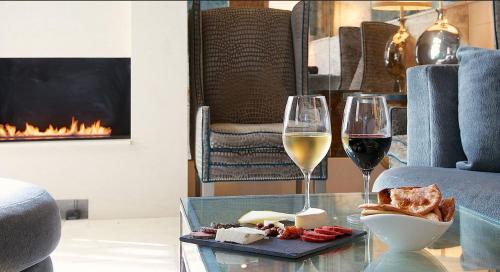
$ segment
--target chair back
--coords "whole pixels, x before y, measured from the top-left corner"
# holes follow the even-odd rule
[[[359,27],[340,27],[339,30],[340,61],[340,90],[348,90],[350,86],[352,81],[361,58],[361,33]]]
[[[351,85],[350,89],[361,90],[371,92],[383,92],[385,93],[398,90],[396,81],[386,70],[384,62],[385,47],[390,37],[398,31],[399,27],[391,24],[380,22],[361,22],[361,39],[362,57]]]
[[[200,43],[192,47],[199,52],[189,52],[194,56],[189,60],[194,62],[190,74],[192,78],[190,91],[195,93],[191,95],[191,106],[210,106],[211,123],[267,123],[282,122],[284,109],[288,96],[300,94],[307,91],[307,37],[302,31],[308,28],[308,18],[304,2],[300,2],[293,11],[262,8],[220,8],[197,12],[195,2],[193,6],[194,25],[189,28],[199,28],[197,33],[192,32],[191,43]],[[294,44],[295,40],[300,44]]]

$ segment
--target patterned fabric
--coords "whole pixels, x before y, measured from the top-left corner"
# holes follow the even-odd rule
[[[389,92],[397,89],[397,85],[395,81],[385,68],[384,59],[385,47],[387,42],[393,34],[399,30],[398,26],[381,22],[361,22],[361,45],[362,57],[355,74],[350,87],[351,90],[360,90],[374,92]]]
[[[210,125],[209,107],[202,107],[198,115],[197,126],[197,147],[197,169],[203,169],[198,172],[199,179],[203,182],[230,181],[261,181],[284,180],[295,180],[304,178],[302,173],[285,152],[282,143],[282,123],[260,124],[249,124],[217,123]],[[326,159],[315,169],[312,178],[322,180],[327,178]]]
[[[361,54],[361,33],[359,27],[340,27],[339,30],[340,57],[341,65],[341,73],[340,90],[348,90],[354,77],[355,73],[360,62]]]
[[[281,122],[285,105],[288,97],[297,93],[295,77],[293,38],[291,28],[291,12],[286,10],[251,8],[220,8],[202,11],[203,55],[203,88],[205,104],[211,107],[211,116],[212,122],[237,123],[266,123]]]
[[[278,148],[282,147],[282,142],[281,135],[283,127],[283,123],[263,124],[243,124],[221,123],[211,124],[211,133],[210,144],[212,149],[233,149],[237,148],[241,149],[254,148]]]
[[[407,164],[407,135],[397,135],[392,137],[392,141],[391,146],[387,155],[389,159],[389,166],[390,168],[394,168],[404,166],[408,165]]]

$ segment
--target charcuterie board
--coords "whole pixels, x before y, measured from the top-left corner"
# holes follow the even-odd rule
[[[201,246],[205,246],[223,250],[236,251],[286,258],[295,259],[301,258],[309,255],[327,250],[333,250],[353,241],[365,235],[366,231],[357,230],[353,229],[351,236],[344,236],[328,242],[319,243],[305,242],[300,239],[288,240],[284,240],[274,237],[272,237],[249,244],[239,244],[224,242],[219,242],[212,239],[196,239],[191,237],[191,235],[187,235],[180,237],[180,241],[184,242],[197,244]]]

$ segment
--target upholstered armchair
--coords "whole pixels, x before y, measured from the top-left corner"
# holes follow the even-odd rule
[[[384,60],[385,45],[391,36],[398,31],[398,26],[381,22],[361,22],[360,35],[353,35],[354,28],[349,28],[345,30],[344,37],[339,38],[342,43],[353,44],[356,38],[360,37],[359,43],[360,47],[349,46],[347,49],[361,50],[361,55],[354,52],[342,51],[343,47],[341,43],[341,58],[342,69],[346,58],[360,56],[354,75],[352,75],[352,60],[347,60],[348,64],[346,67],[350,72],[346,75],[342,74],[343,77],[348,76],[348,78],[341,79],[342,85],[347,87],[347,82],[351,79],[350,90],[359,90],[371,92],[379,92],[386,93],[398,90],[396,82],[386,70]]]
[[[213,187],[206,185],[226,181],[241,182],[287,180],[302,180],[302,174],[285,152],[282,143],[282,125],[284,110],[288,96],[307,94],[308,90],[307,73],[309,4],[305,1],[299,2],[292,11],[257,8],[221,8],[201,11],[199,1],[194,1],[190,19],[190,114],[191,118],[190,137],[191,153],[195,160],[197,180],[203,185],[202,195],[213,195]],[[325,181],[327,174],[326,159],[313,172],[313,179]]]

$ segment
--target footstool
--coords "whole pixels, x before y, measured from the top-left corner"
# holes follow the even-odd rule
[[[0,271],[11,272],[26,271],[35,272],[48,272],[52,271],[52,263],[49,256],[51,252],[55,249],[59,241],[61,232],[61,224],[59,210],[55,201],[45,190],[37,186],[24,182],[8,179],[4,179],[0,178]]]

